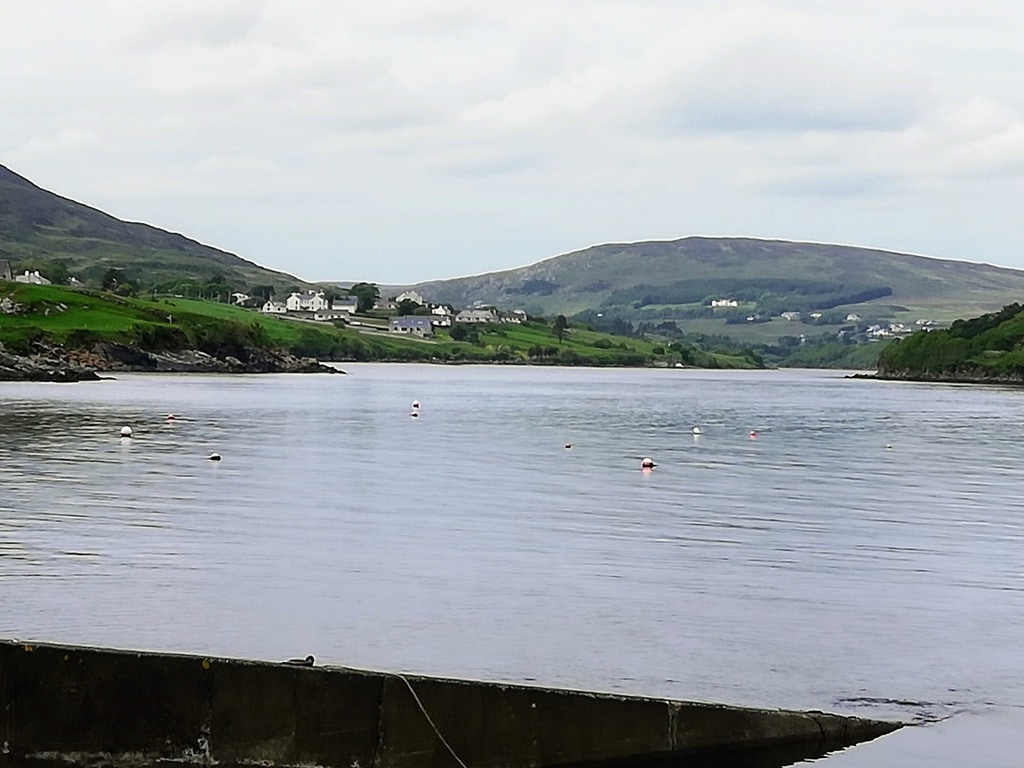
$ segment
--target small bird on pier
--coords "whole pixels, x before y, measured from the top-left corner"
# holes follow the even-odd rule
[[[283,664],[295,666],[301,666],[310,667],[314,666],[315,660],[313,655],[309,655],[304,658],[295,658],[280,662]]]

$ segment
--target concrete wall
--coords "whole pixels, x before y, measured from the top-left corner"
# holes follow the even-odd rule
[[[608,764],[720,765],[719,756],[731,754],[729,765],[778,765],[879,736],[901,725],[823,714],[750,709],[517,686],[396,675],[339,668],[310,668],[222,659],[0,642],[0,765],[25,765],[27,760],[69,761],[83,766],[104,760],[115,765],[150,764],[165,758],[200,763],[325,766],[341,768],[459,768],[516,768]]]

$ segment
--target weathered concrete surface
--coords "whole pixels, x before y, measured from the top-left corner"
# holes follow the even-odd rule
[[[27,766],[39,761],[89,765],[150,765],[169,760],[204,764],[249,764],[354,768],[472,768],[537,768],[584,765],[779,766],[892,732],[901,724],[823,714],[765,710],[401,675],[338,668],[302,667],[224,659],[0,642],[0,766]]]

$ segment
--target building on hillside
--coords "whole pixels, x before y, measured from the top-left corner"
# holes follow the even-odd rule
[[[231,294],[232,302],[236,305],[240,306],[245,304],[251,300],[251,297],[247,294],[240,292],[236,292]]]
[[[738,307],[738,301],[733,299],[713,299],[711,302],[711,308],[719,307],[732,308]]]
[[[331,303],[330,310],[335,313],[353,314],[357,311],[358,303],[357,297],[352,296],[335,298]]]
[[[503,323],[520,324],[524,322],[528,319],[527,314],[523,309],[516,309],[509,311],[501,311],[499,314],[499,322]]]
[[[38,270],[31,272],[27,271],[14,277],[15,282],[38,285],[50,285],[51,281],[41,275]]]
[[[488,308],[484,309],[465,309],[459,312],[455,318],[455,322],[460,323],[480,324],[485,323],[493,323],[498,321],[498,317],[493,308]]]
[[[293,293],[286,299],[286,307],[289,312],[320,312],[328,307],[328,303],[323,292],[319,291],[317,292]]]
[[[260,309],[260,313],[271,314],[283,314],[287,313],[288,309],[286,304],[282,302],[276,302],[272,300],[267,300]]]
[[[0,280],[9,281],[13,281],[13,275],[9,260],[0,260]]]
[[[429,337],[433,335],[431,317],[427,316],[403,316],[399,317],[394,317],[389,320],[388,332],[413,335],[421,337]]]
[[[410,301],[422,306],[425,304],[424,298],[416,292],[411,290],[401,293],[392,300],[396,306],[401,304],[404,301]]]
[[[430,310],[431,314],[431,321],[433,326],[438,327],[450,327],[452,324],[452,319],[454,312],[450,306],[444,305],[433,305]]]
[[[802,317],[801,312],[797,311],[787,311],[780,314],[782,318],[788,321],[799,321]]]

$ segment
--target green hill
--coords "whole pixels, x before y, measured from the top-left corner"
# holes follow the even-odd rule
[[[878,375],[882,378],[924,380],[999,382],[1024,383],[1024,307],[1015,302],[997,312],[954,322],[949,329],[918,333],[889,345],[881,354],[878,363]]]
[[[154,353],[174,353],[195,350],[217,357],[251,358],[253,350],[278,350],[297,356],[339,361],[489,362],[595,366],[674,366],[726,368],[752,368],[764,366],[757,355],[743,349],[707,352],[680,345],[663,345],[647,340],[622,337],[572,326],[559,333],[555,326],[538,320],[522,324],[492,325],[470,330],[466,339],[456,341],[446,332],[429,340],[391,334],[363,318],[364,324],[356,328],[267,315],[225,304],[176,297],[148,298],[121,297],[105,292],[23,284],[0,281],[0,355],[57,357],[90,362],[76,352],[107,354],[111,345]]]
[[[794,326],[777,317],[785,310],[821,314],[820,325],[840,326],[851,311],[863,318],[908,321],[927,319],[945,322],[993,310],[1024,296],[1024,271],[848,246],[739,238],[690,237],[679,240],[600,245],[551,258],[523,268],[463,278],[427,282],[412,286],[427,299],[466,307],[476,302],[523,309],[530,313],[575,315],[586,320],[617,318],[633,324],[676,321],[684,331],[727,334],[750,341],[767,341],[793,332]],[[712,308],[709,301],[716,298],[737,300],[737,307]]]
[[[98,286],[107,269],[119,269],[127,279],[145,289],[162,284],[169,285],[182,280],[205,282],[218,277],[240,289],[257,285],[271,285],[278,288],[303,283],[291,275],[267,269],[237,256],[190,239],[146,224],[126,222],[83,204],[42,189],[4,166],[0,166],[0,258],[10,261],[15,270],[38,269],[47,275],[61,269],[85,283]]]

